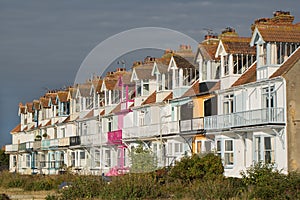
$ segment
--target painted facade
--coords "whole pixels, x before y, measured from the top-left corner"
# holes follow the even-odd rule
[[[183,157],[198,153],[214,152],[222,158],[226,176],[240,176],[240,172],[257,162],[270,163],[285,173],[300,169],[299,150],[299,95],[297,78],[299,74],[300,44],[300,24],[293,24],[293,16],[286,12],[276,12],[273,17],[256,20],[252,26],[252,35],[248,38],[238,36],[234,29],[228,27],[219,35],[208,35],[199,45],[195,55],[189,45],[181,45],[178,51],[168,51],[160,58],[147,57],[144,61],[134,63],[130,72],[120,67],[114,72],[110,72],[103,78],[95,77],[82,84],[56,91],[50,91],[37,100],[19,106],[20,123],[12,131],[12,144],[6,146],[6,151],[10,156],[10,171],[25,174],[37,173],[46,174],[58,174],[70,169],[79,174],[102,174],[115,175],[129,171],[131,165],[130,150],[140,144],[152,151],[159,167],[170,166]]]

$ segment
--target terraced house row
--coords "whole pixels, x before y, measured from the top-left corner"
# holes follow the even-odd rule
[[[130,71],[120,68],[107,74],[104,78],[96,77],[82,84],[60,90],[50,91],[40,98],[29,103],[19,105],[20,123],[11,131],[12,144],[6,146],[6,151],[10,156],[10,171],[25,174],[37,173],[48,174],[56,174],[69,168],[80,174],[122,173],[131,167],[130,153],[131,149],[141,144],[154,153],[158,167],[169,166],[186,155],[197,153],[214,152],[222,158],[226,176],[239,176],[240,171],[244,170],[255,162],[274,163],[277,168],[287,172],[300,169],[300,83],[298,79],[300,75],[300,23],[293,23],[294,18],[289,12],[277,11],[272,18],[260,18],[251,25],[251,37],[240,37],[233,28],[227,28],[219,35],[207,34],[194,54],[189,45],[181,45],[178,51],[168,51],[160,58],[147,57],[143,62],[135,62]]]

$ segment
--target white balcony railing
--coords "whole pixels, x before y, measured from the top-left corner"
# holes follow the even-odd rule
[[[9,144],[11,145],[6,145],[5,147],[5,151],[8,152],[17,152],[18,150],[18,144]]]
[[[200,118],[196,118],[184,120],[180,120],[180,131],[181,133],[195,131],[203,131],[204,129],[204,118],[202,117]]]
[[[86,135],[80,136],[81,144],[81,145],[89,147],[87,146],[98,146],[102,144],[106,144],[107,142],[107,137],[105,137],[105,134],[101,133],[99,134]]]
[[[207,130],[215,130],[220,129],[235,128],[240,127],[257,125],[274,124],[280,124],[285,123],[284,116],[284,108],[266,108],[262,109],[252,110],[242,112],[230,113],[231,114],[221,115],[209,116],[204,118],[204,129]]]
[[[123,139],[138,138],[152,137],[169,134],[170,133],[178,133],[179,131],[179,125],[178,121],[173,121],[175,122],[166,122],[159,124],[153,124],[141,126],[133,127],[123,128]]]

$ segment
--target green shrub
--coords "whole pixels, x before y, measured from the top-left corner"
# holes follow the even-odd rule
[[[222,162],[219,156],[217,156],[211,153],[210,153],[203,156],[203,155],[194,154],[193,156],[189,157],[185,157],[175,164],[175,166],[171,168],[170,175],[171,177],[182,180],[183,181],[188,182],[192,181],[196,179],[200,179],[205,178],[209,179],[217,177],[223,175],[224,169]]]
[[[259,163],[248,169],[244,172],[241,173],[243,183],[247,186],[249,195],[250,198],[269,199],[299,199],[300,195],[300,188],[299,184],[300,182],[300,178],[299,174],[292,173],[288,175],[282,174],[281,172],[274,168],[274,166],[269,164],[267,165]]]

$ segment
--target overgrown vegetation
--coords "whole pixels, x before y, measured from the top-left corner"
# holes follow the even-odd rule
[[[103,180],[101,176],[77,176],[70,174],[47,176],[13,174],[6,172],[0,174],[0,187],[8,188],[13,187],[23,188],[25,190],[57,190],[57,194],[47,196],[47,200],[82,199],[182,199],[300,199],[300,174],[296,173],[291,173],[288,175],[283,174],[271,165],[256,164],[245,172],[241,173],[242,178],[227,178],[223,176],[224,170],[220,158],[212,154],[202,155],[203,156],[196,155],[189,157],[185,157],[172,168],[165,168],[146,173],[132,173],[116,177],[112,177],[112,181],[108,183]],[[64,189],[57,189],[62,182],[67,182],[72,184]]]
[[[131,159],[132,165],[130,171],[132,173],[141,173],[150,172],[155,170],[157,165],[156,158],[150,149],[144,149],[144,148],[142,144],[141,144],[136,147],[131,149],[130,157]]]

